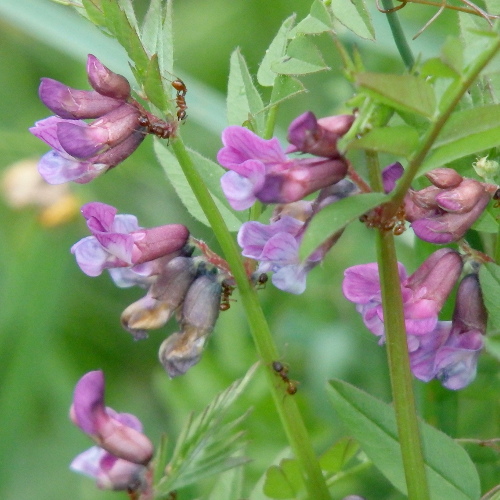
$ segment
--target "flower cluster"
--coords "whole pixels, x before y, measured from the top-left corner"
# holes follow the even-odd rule
[[[148,477],[148,465],[152,457],[154,449],[152,443],[142,432],[142,424],[134,415],[116,412],[104,404],[104,374],[100,371],[92,371],[83,376],[76,385],[73,400],[70,411],[70,418],[79,428],[93,439],[97,445],[78,455],[71,463],[71,469],[94,478],[98,487],[104,489],[139,491],[143,492],[149,488]]]
[[[449,168],[438,168],[427,173],[426,177],[431,181],[432,185],[419,191],[409,190],[405,198],[405,205],[406,217],[417,236],[425,241],[438,244],[445,244],[459,240],[480,216],[496,191],[498,186],[463,177],[454,170]]]
[[[222,139],[224,146],[218,153],[218,162],[230,171],[221,177],[222,188],[231,206],[238,211],[248,208],[257,200],[266,203],[280,204],[274,214],[270,226],[253,221],[243,224],[238,235],[238,242],[243,249],[243,255],[259,262],[258,272],[273,272],[272,283],[282,290],[298,294],[305,290],[306,274],[321,261],[327,249],[317,252],[301,263],[298,253],[301,238],[312,216],[326,205],[353,193],[356,187],[348,181],[343,180],[347,172],[347,163],[337,148],[338,139],[348,131],[355,117],[349,115],[334,116],[317,120],[313,113],[307,112],[295,119],[290,126],[288,136],[290,147],[284,152],[277,139],[264,140],[246,128],[235,126],[228,127],[223,133]],[[304,201],[304,197],[321,189],[316,202]],[[315,156],[305,158],[288,157],[287,153],[307,153]]]
[[[188,244],[189,232],[185,226],[176,224],[161,226],[147,229],[139,227],[136,217],[132,215],[118,215],[115,207],[95,202],[82,206],[82,213],[92,234],[73,245],[72,250],[81,269],[89,276],[99,276],[104,269],[108,269],[115,283],[122,287],[137,285],[148,289],[146,295],[126,308],[121,315],[122,325],[137,339],[147,338],[147,330],[161,328],[173,315],[177,314],[181,331],[173,334],[160,347],[160,360],[170,377],[181,375],[199,361],[206,339],[213,329],[219,313],[222,290],[221,278],[216,268],[208,265],[202,258],[192,258],[193,247]]]
[[[439,379],[446,388],[459,389],[469,384],[475,378],[477,357],[483,346],[483,337],[486,326],[486,316],[478,281],[476,275],[470,275],[462,279],[458,291],[455,311],[452,322],[438,321],[438,315],[444,303],[460,276],[462,269],[462,260],[458,253],[448,248],[443,248],[433,253],[419,268],[415,273],[408,277],[403,266],[399,264],[399,275],[403,300],[404,314],[411,368],[416,377],[426,382],[434,378]],[[355,304],[369,330],[380,338],[380,343],[385,343],[384,319],[379,275],[377,264],[364,264],[350,267],[344,272],[343,291],[346,298]]]
[[[30,130],[32,134],[44,141],[53,149],[43,156],[38,167],[41,175],[49,184],[58,184],[70,181],[86,183],[120,163],[134,151],[144,139],[145,135],[138,125],[141,112],[130,100],[130,85],[124,77],[113,72],[100,63],[93,55],[88,55],[87,72],[90,84],[94,90],[89,91],[73,89],[55,80],[43,77],[39,90],[40,99],[55,115],[39,121]],[[96,119],[89,124],[84,119]]]

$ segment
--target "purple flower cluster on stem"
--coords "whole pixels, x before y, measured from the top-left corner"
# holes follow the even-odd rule
[[[34,127],[30,128],[31,133],[48,144],[52,149],[41,158],[38,168],[41,175],[49,184],[58,184],[70,181],[86,183],[110,169],[130,156],[145,138],[145,133],[139,126],[140,109],[130,101],[130,85],[124,77],[109,70],[93,55],[88,55],[87,72],[90,84],[94,90],[89,91],[73,89],[55,80],[43,77],[39,90],[40,99],[56,115],[37,122]],[[84,119],[96,119],[89,124]]]
[[[73,403],[70,410],[70,418],[78,427],[96,442],[98,446],[93,447],[77,456],[70,465],[71,469],[94,478],[98,487],[104,489],[139,491],[147,489],[147,466],[152,457],[154,449],[152,443],[142,432],[142,425],[135,415],[124,413],[118,413],[104,404],[104,377],[102,371],[92,371],[83,376],[76,385],[74,393]]]
[[[411,369],[416,377],[427,382],[436,377],[448,389],[460,389],[469,384],[475,377],[477,358],[483,346],[483,337],[486,326],[486,315],[478,282],[477,275],[469,275],[462,280],[458,289],[456,307],[452,321],[438,321],[438,315],[446,299],[459,278],[462,268],[462,260],[458,253],[448,248],[443,248],[433,253],[419,268],[415,273],[408,277],[403,266],[399,264],[399,274],[403,299],[405,322]],[[385,342],[384,322],[379,274],[377,264],[363,264],[348,268],[345,272],[343,291],[346,298],[355,304],[369,330],[380,338],[381,345]]]

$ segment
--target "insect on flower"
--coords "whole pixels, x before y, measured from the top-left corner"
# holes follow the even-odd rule
[[[138,118],[139,125],[144,128],[146,133],[153,134],[160,138],[165,139],[169,139],[175,137],[175,133],[177,129],[177,122],[172,120],[168,121],[162,120],[151,114],[143,110],[143,114]]]

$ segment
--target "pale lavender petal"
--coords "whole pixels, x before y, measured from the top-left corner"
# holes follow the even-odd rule
[[[129,233],[140,230],[142,226],[139,226],[137,217],[133,215],[129,214],[120,214],[115,217],[113,222],[110,227],[110,231],[114,232],[123,233]]]
[[[280,233],[271,237],[265,245],[261,254],[258,259],[262,261],[270,261],[274,263],[278,266],[281,266],[298,262],[298,255],[299,245],[296,239],[291,235],[287,233]]]
[[[306,281],[307,273],[301,265],[289,265],[283,267],[273,274],[272,279],[272,284],[281,290],[298,295],[304,292],[306,288]]]
[[[92,277],[99,276],[103,270],[109,267],[123,266],[127,264],[121,262],[104,250],[99,242],[93,236],[89,236],[76,243],[71,247],[71,251],[75,256],[78,265],[85,274]]]
[[[256,199],[254,192],[254,183],[249,179],[241,176],[235,172],[229,171],[222,176],[220,181],[222,189],[229,203],[234,210],[244,210],[250,208],[255,203]]]
[[[369,263],[350,267],[344,271],[344,280],[342,286],[343,293],[346,298],[351,301],[358,304],[366,304],[376,297],[380,297],[381,292],[378,265],[375,263]]]
[[[96,233],[95,237],[102,246],[104,250],[124,263],[131,265],[137,261],[138,252],[134,243],[134,239],[131,234],[111,233],[102,232],[104,233]]]
[[[441,382],[444,387],[453,390],[458,390],[463,388],[470,384],[475,378],[477,370],[477,361],[481,348],[473,349],[465,349],[449,347],[442,347],[436,356],[436,376]],[[482,339],[482,334],[479,333],[479,337]]]
[[[151,274],[153,265],[150,261],[136,266],[132,268],[124,267],[107,269],[115,285],[121,288],[127,288],[133,286],[139,286],[142,288],[146,288],[151,285],[152,281]],[[140,273],[135,269],[139,268]]]
[[[80,454],[71,462],[70,469],[74,471],[95,479],[100,475],[100,463],[102,459],[107,452],[101,448],[96,446],[93,446]]]
[[[37,167],[40,174],[44,180],[50,184],[61,184],[69,181],[73,181],[81,183],[85,183],[102,174],[108,167],[105,165],[98,165],[87,162],[82,162],[74,160],[62,155],[55,150],[51,150],[44,155],[40,160]]]

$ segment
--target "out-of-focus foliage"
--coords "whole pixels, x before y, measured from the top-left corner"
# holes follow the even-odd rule
[[[129,304],[140,297],[141,291],[116,289],[107,275],[92,279],[80,273],[68,248],[88,232],[77,214],[61,225],[47,226],[40,207],[15,208],[3,197],[0,203],[0,464],[0,498],[8,500],[30,499],[49,500],[116,498],[120,494],[96,491],[93,482],[69,471],[68,463],[89,444],[67,418],[74,383],[88,370],[106,368],[109,406],[138,415],[154,443],[165,431],[170,449],[191,411],[200,412],[215,395],[247,371],[256,357],[236,292],[230,309],[221,315],[201,362],[185,376],[169,381],[156,358],[161,340],[176,327],[171,325],[137,344],[119,325],[119,314]],[[299,382],[297,397],[318,452],[323,452],[346,431],[333,427],[325,380],[334,377],[344,379],[387,401],[390,394],[384,353],[340,291],[342,272],[347,266],[375,260],[373,234],[362,227],[349,227],[322,267],[309,274],[307,291],[298,298],[267,286],[259,295],[291,377]],[[40,77],[47,76],[78,88],[88,88],[84,68],[86,53],[95,53],[110,69],[130,76],[125,55],[113,41],[79,18],[71,9],[45,0],[21,0],[0,5],[0,167],[3,174],[14,162],[36,158],[48,149],[26,131],[34,122],[50,114],[36,97]],[[219,132],[226,123],[224,102],[232,52],[239,46],[253,77],[265,51],[292,10],[302,19],[308,14],[310,2],[273,1],[272,10],[264,0],[248,2],[183,0],[174,4],[175,72],[188,86],[189,117],[181,132],[187,143],[213,159],[220,144]],[[182,222],[189,226],[193,234],[217,248],[212,234],[186,213],[154,156],[150,138],[126,163],[87,186],[71,185],[71,194],[83,202],[97,200],[117,206],[122,213],[135,213],[143,226]],[[417,384],[421,411],[429,422],[455,437],[485,438],[500,435],[499,379],[495,360],[486,356],[480,359],[478,379],[460,394],[444,390],[437,383]],[[245,494],[287,445],[272,404],[258,373],[237,403],[241,413],[251,406],[255,409],[246,421],[248,445],[244,453],[254,461],[245,467]],[[340,59],[326,33],[315,39],[330,70],[302,78],[307,91],[281,107],[278,122],[283,131],[298,114],[311,109],[320,117],[339,111],[353,91],[342,77]],[[402,69],[387,31],[385,16],[371,9],[378,43],[355,41],[368,71],[380,73]],[[336,484],[334,498],[355,492],[375,500],[401,498],[374,468]],[[458,29],[455,14],[445,12],[411,47],[429,57]],[[498,453],[469,444],[467,449],[478,466],[484,491],[498,482]],[[410,33],[416,33],[435,11],[410,5],[400,13]],[[410,271],[415,269],[426,244],[415,245],[403,236],[398,253]],[[192,487],[180,498],[194,498],[209,490],[210,484],[201,484],[199,489]],[[355,39],[339,25],[335,25],[346,45]]]

